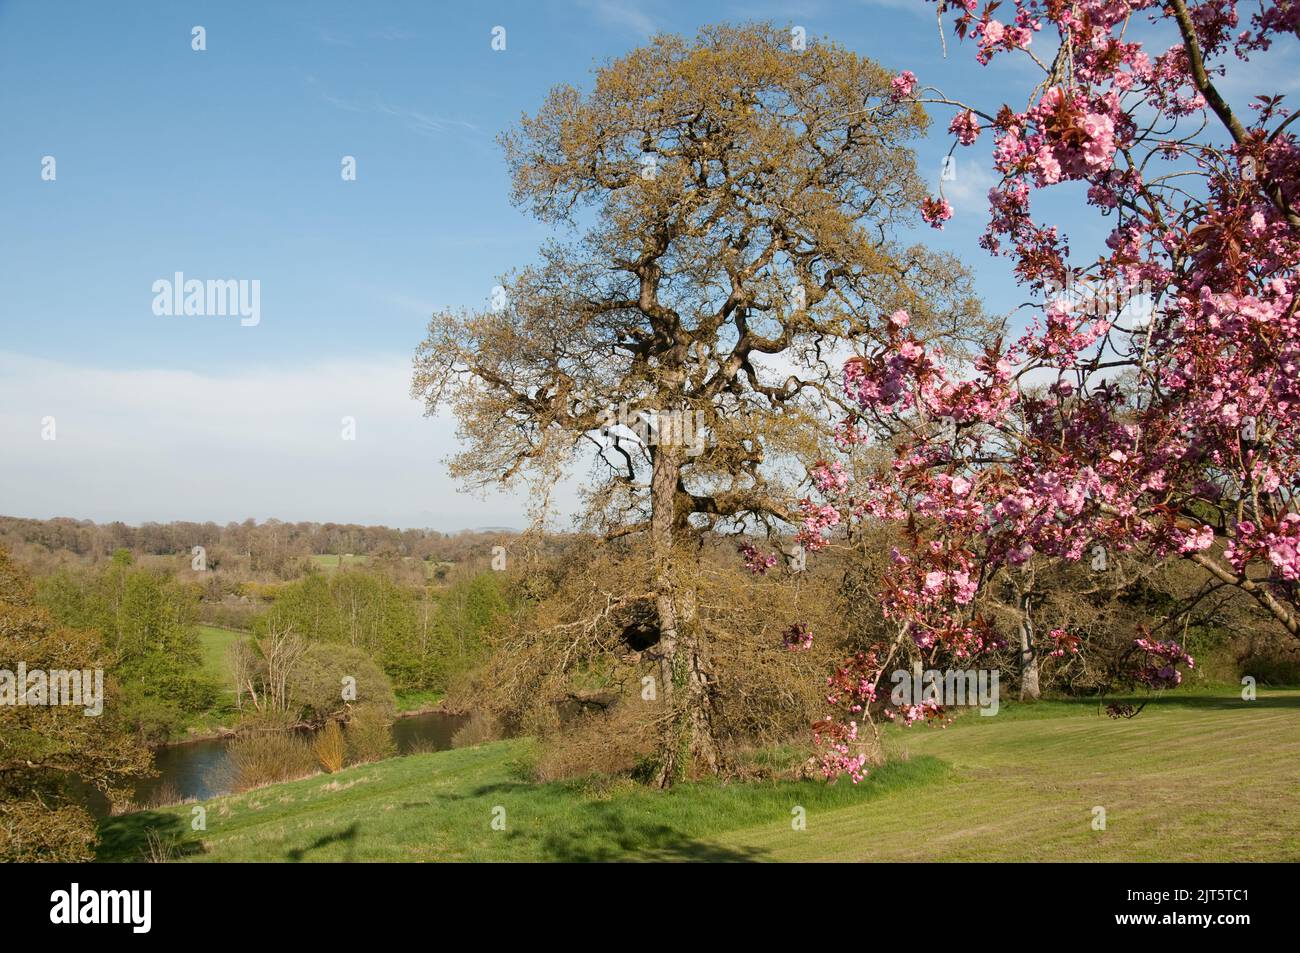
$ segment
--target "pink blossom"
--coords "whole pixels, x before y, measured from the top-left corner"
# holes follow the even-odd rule
[[[960,144],[968,146],[973,144],[977,140],[980,129],[979,124],[973,111],[966,110],[955,115],[949,126],[949,132],[955,136]]]
[[[913,94],[917,81],[916,75],[911,70],[904,70],[891,81],[892,96],[896,101],[908,98]]]
[[[922,219],[936,229],[942,229],[944,222],[952,218],[953,212],[951,204],[945,199],[928,198],[922,201],[921,211]]]

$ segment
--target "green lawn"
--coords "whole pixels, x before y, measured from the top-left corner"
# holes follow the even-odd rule
[[[246,637],[246,633],[205,625],[198,625],[198,630],[203,660],[204,670],[215,679],[225,692],[234,693],[235,688],[228,657],[229,646],[239,638]]]
[[[1114,721],[1098,714],[1095,704],[1052,702],[1030,707],[1008,706],[995,718],[966,715],[950,728],[891,729],[887,740],[896,758],[861,785],[781,782],[683,785],[667,795],[619,781],[603,788],[526,782],[520,767],[530,743],[517,741],[392,760],[207,802],[207,832],[190,834],[190,805],[106,820],[101,859],[138,858],[150,827],[188,840],[180,849],[196,860],[603,860],[669,858],[731,860],[1300,860],[1300,691],[1263,691],[1256,703],[1206,692],[1168,695],[1131,720]],[[1092,830],[1093,807],[1106,808],[1106,831]],[[505,831],[491,828],[496,808],[504,808]],[[806,814],[806,830],[791,828],[798,807]]]
[[[916,727],[892,733],[890,743],[896,753],[937,758],[953,767],[949,781],[909,792],[905,798],[870,803],[810,820],[806,838],[793,839],[778,824],[727,832],[716,839],[723,848],[759,850],[772,860],[883,860],[1268,861],[1300,860],[1300,691],[1262,691],[1255,703],[1209,692],[1169,693],[1132,720],[1113,720],[1098,714],[1095,701],[1012,707],[996,717],[967,716],[945,731]],[[1106,830],[1092,830],[1094,807],[1106,808]]]

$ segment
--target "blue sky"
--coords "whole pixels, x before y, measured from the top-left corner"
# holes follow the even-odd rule
[[[407,394],[409,360],[434,308],[483,305],[499,274],[528,261],[548,231],[511,206],[496,133],[536,107],[555,83],[587,84],[591,66],[632,49],[657,30],[691,34],[706,22],[770,19],[831,38],[896,70],[912,67],[923,80],[984,104],[1001,101],[1000,84],[1024,90],[1029,69],[1012,61],[980,70],[966,48],[942,58],[931,7],[917,0],[805,3],[536,2],[510,3],[0,2],[0,442],[0,514],[127,520],[282,518],[367,521],[445,529],[524,523],[523,493],[476,499],[457,494],[440,461],[455,449],[452,423],[426,420]],[[1001,311],[1017,301],[1005,267],[975,248],[988,179],[982,148],[964,152],[952,197],[958,213],[944,233],[924,236],[974,264],[990,307]],[[152,311],[152,283],[180,271],[188,277],[259,279],[261,323],[246,328],[230,317],[160,317]],[[947,144],[945,114],[919,152],[920,166],[936,179]],[[356,418],[357,440],[339,440],[343,415]],[[356,157],[357,181],[341,180],[344,155]],[[506,50],[491,49],[492,27],[506,28]],[[190,48],[195,24],[206,30],[206,51]],[[57,161],[55,181],[40,178],[44,155]],[[46,416],[56,419],[56,440],[41,440]]]

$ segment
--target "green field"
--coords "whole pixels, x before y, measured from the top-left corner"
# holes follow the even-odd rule
[[[617,781],[605,785],[533,784],[523,779],[530,743],[522,740],[391,760],[207,802],[207,832],[190,834],[190,806],[111,818],[104,823],[101,860],[139,858],[149,829],[181,838],[179,852],[197,860],[231,861],[448,860],[605,860],[671,858],[717,860],[1300,860],[1300,691],[1265,691],[1251,704],[1231,694],[1169,694],[1130,721],[1100,716],[1095,703],[1048,702],[1031,707],[1008,706],[995,718],[966,715],[950,728],[890,729],[893,760],[860,785],[803,782],[696,783],[665,794]],[[1094,807],[1106,808],[1106,830],[1093,830]],[[496,808],[504,808],[505,831],[491,828]],[[806,814],[806,830],[791,829],[798,807]]]
[[[428,711],[436,709],[446,696],[445,692],[435,689],[413,689],[406,691],[398,691],[394,694],[398,712],[405,713]]]
[[[197,625],[198,630],[204,671],[214,678],[224,691],[233,695],[235,688],[229,663],[228,652],[231,644],[247,634],[232,630],[206,625]]]
[[[343,566],[365,565],[367,561],[367,556],[348,554],[343,555],[335,554],[317,554],[309,557],[318,567],[326,569],[336,569]]]
[[[328,570],[336,570],[342,566],[365,566],[368,562],[368,556],[362,555],[314,554],[310,558],[317,568]],[[437,562],[425,558],[424,562],[426,578],[435,578],[439,570],[446,571],[456,564],[452,562]],[[404,561],[409,562],[414,561],[412,556],[402,557]]]
[[[209,736],[218,730],[232,727],[238,716],[235,707],[235,687],[228,654],[231,644],[247,635],[243,632],[201,624],[197,628],[201,654],[203,671],[213,679],[221,690],[216,703],[211,710],[191,715],[184,725],[187,734],[192,737]]]

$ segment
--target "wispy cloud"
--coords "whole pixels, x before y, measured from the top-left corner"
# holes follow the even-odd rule
[[[481,134],[481,127],[467,121],[429,114],[413,108],[398,106],[379,100],[363,103],[351,101],[326,93],[322,99],[339,110],[357,113],[369,112],[390,117],[399,121],[409,130],[424,135],[435,135],[458,132]]]
[[[419,34],[409,31],[391,27],[380,31],[369,34],[370,38],[386,41],[403,41],[417,39]]]
[[[418,38],[418,34],[408,30],[394,27],[389,27],[366,34],[367,39],[389,42],[395,42],[412,40]],[[320,41],[328,45],[345,46],[350,47],[355,45],[352,37],[348,34],[321,27],[316,31]]]
[[[324,43],[328,45],[345,46],[352,46],[353,43],[350,37],[345,34],[338,33],[322,28],[318,32],[319,39]]]
[[[956,211],[972,213],[986,213],[988,209],[988,192],[996,183],[996,178],[984,163],[955,155],[955,178],[951,181],[940,181],[935,183],[936,191],[940,184],[944,195]]]
[[[453,529],[490,525],[524,525],[526,500],[495,495],[483,500],[459,493],[441,461],[457,449],[452,419],[424,419],[421,405],[409,398],[410,360],[406,355],[216,372],[140,368],[123,370],[73,365],[0,351],[0,443],[5,449],[0,475],[0,513],[38,517],[62,515],[101,520],[242,520],[246,517],[354,521]],[[342,439],[342,417],[355,418],[356,441]],[[53,418],[55,440],[42,440],[43,419]]]
[[[395,106],[380,102],[375,107],[378,112],[395,118],[401,121],[412,131],[427,134],[435,134],[458,130],[479,133],[479,127],[466,121],[430,115],[415,109]]]
[[[644,4],[628,0],[585,0],[583,5],[593,12],[600,20],[609,25],[629,30],[643,37],[650,37],[659,31],[655,22],[644,10]]]

